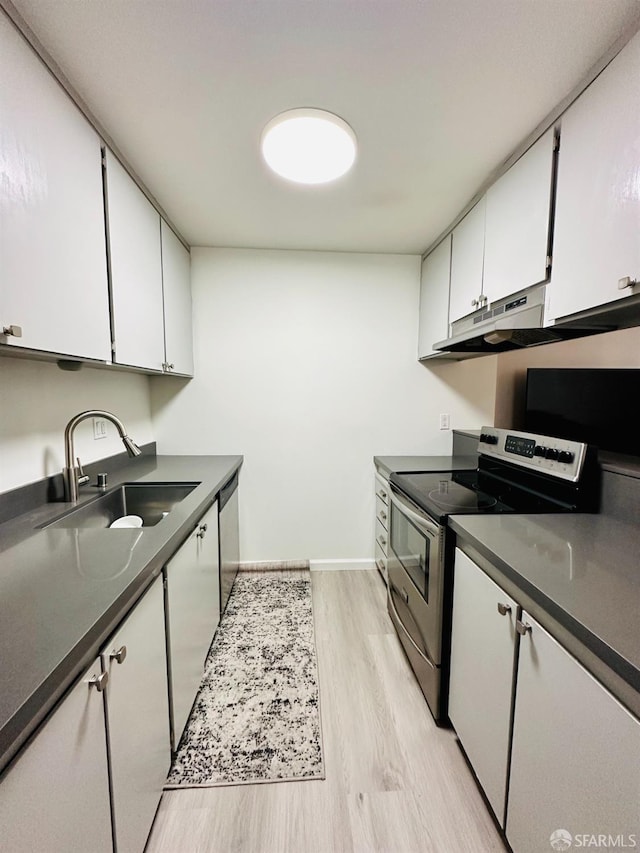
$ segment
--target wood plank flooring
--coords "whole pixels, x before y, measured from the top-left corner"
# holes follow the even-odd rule
[[[451,730],[436,727],[402,651],[386,611],[384,585],[377,571],[311,572],[319,674],[326,780],[165,791],[145,853],[487,853],[506,849],[494,825]]]

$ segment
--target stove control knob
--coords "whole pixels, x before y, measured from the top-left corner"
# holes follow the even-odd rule
[[[536,445],[534,449],[534,456],[539,457],[544,457],[546,452],[547,448],[541,445]]]
[[[496,445],[498,442],[498,437],[495,435],[491,434],[487,434],[485,439],[486,443],[492,445]]]
[[[558,461],[564,463],[569,463],[573,462],[574,458],[574,453],[567,451],[559,451]]]
[[[545,458],[551,460],[558,460],[559,456],[559,451],[555,448],[547,448],[545,454]]]
[[[480,442],[485,443],[486,443],[487,438],[487,434],[485,433],[481,433],[479,438]]]

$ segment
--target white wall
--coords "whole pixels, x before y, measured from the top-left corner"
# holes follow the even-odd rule
[[[243,560],[354,559],[373,557],[373,454],[450,453],[451,433],[438,431],[438,413],[449,412],[452,426],[474,428],[493,419],[495,368],[494,358],[427,368],[416,362],[420,258],[408,256],[195,248],[192,252],[192,272],[196,378],[191,381],[164,378],[151,380],[154,429],[160,453],[241,453],[246,458],[241,476],[241,547]]]
[[[2,412],[0,419],[0,493],[60,472],[64,465],[64,427],[71,417],[82,411],[94,408],[105,409],[120,417],[132,438],[140,444],[154,440],[150,413],[149,384],[146,376],[115,371],[85,368],[77,372],[63,372],[53,363],[3,357],[0,361],[0,396]],[[84,463],[122,452],[123,446],[111,424],[107,424],[107,438],[96,441],[93,436],[91,420],[79,426],[76,432],[76,452]]]

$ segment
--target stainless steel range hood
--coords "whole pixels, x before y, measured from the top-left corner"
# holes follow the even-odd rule
[[[509,350],[535,346],[612,330],[617,326],[599,322],[598,318],[591,318],[574,324],[543,326],[546,285],[542,284],[494,304],[484,312],[475,314],[457,321],[451,325],[452,337],[434,344],[434,349],[446,353],[467,354],[482,353],[497,353]]]

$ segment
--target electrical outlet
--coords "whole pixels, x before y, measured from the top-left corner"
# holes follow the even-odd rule
[[[107,434],[106,429],[106,421],[101,418],[93,418],[93,426],[94,440],[106,438]]]
[[[439,417],[439,430],[448,430],[450,427],[450,415],[447,413],[441,413]]]

